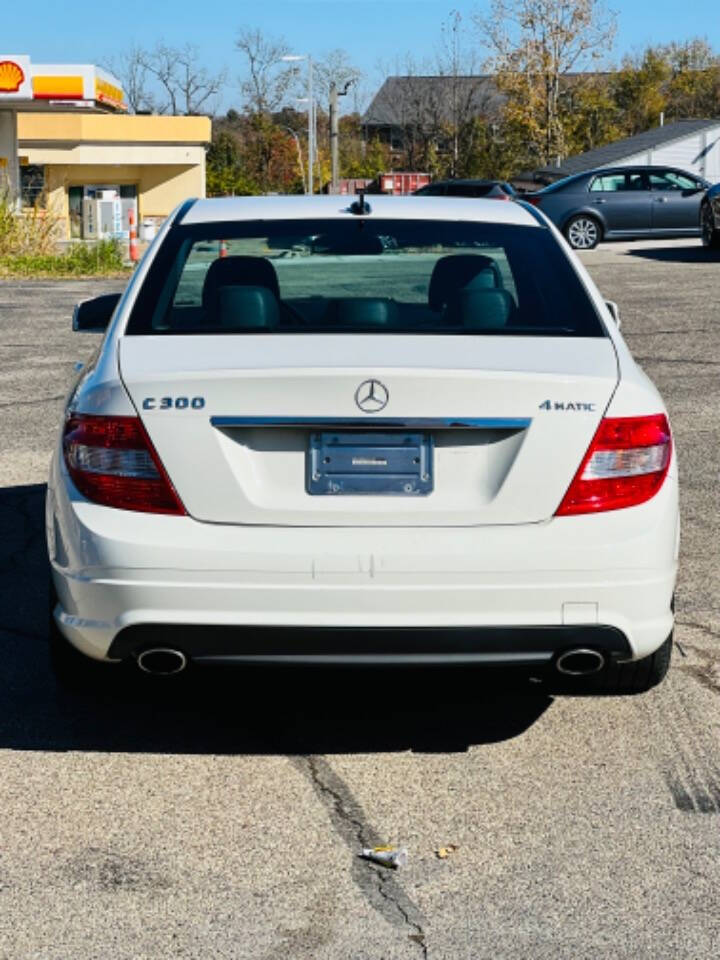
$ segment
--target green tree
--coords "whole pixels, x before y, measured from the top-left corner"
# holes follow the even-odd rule
[[[209,196],[250,195],[258,192],[257,184],[248,177],[242,157],[237,136],[227,129],[219,128],[215,124],[213,132],[213,139],[207,155],[206,178],[206,188]]]
[[[671,75],[667,85],[668,113],[671,119],[716,116],[720,110],[720,58],[706,40],[701,38],[696,38],[680,43],[672,43],[660,49],[669,66]]]
[[[595,76],[580,76],[566,83],[562,96],[562,119],[566,149],[570,155],[587,151],[614,141],[622,136],[622,119],[607,75],[599,74]]]
[[[342,116],[339,121],[339,164],[341,177],[374,179],[378,174],[392,168],[390,147],[375,136],[365,143],[360,116],[356,113]]]
[[[659,123],[661,114],[665,111],[668,103],[667,94],[667,86],[671,73],[667,60],[658,49],[648,48],[640,58],[627,57],[623,60],[621,68],[613,77],[611,86],[614,100],[620,113],[622,131],[624,135],[631,136],[644,131]]]
[[[483,41],[490,49],[488,66],[497,76],[498,85],[506,97],[505,120],[513,129],[524,128],[529,151],[543,165],[567,154],[562,99],[564,80],[569,74],[592,66],[611,48],[615,33],[616,15],[607,11],[600,0],[492,0],[488,15],[475,17]]]

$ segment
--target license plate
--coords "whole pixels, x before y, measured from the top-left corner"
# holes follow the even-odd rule
[[[312,495],[329,495],[424,496],[433,491],[432,436],[423,433],[337,432],[311,433],[308,454],[307,492]]]

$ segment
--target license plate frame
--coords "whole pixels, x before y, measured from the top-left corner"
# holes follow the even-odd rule
[[[386,431],[354,431],[341,430],[311,432],[308,445],[306,491],[311,496],[390,496],[413,497],[430,495],[434,488],[433,457],[433,439],[431,434],[420,432]]]

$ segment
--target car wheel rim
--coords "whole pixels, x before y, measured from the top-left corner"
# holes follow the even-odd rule
[[[571,224],[568,231],[568,237],[572,246],[577,249],[589,249],[596,245],[598,238],[598,230],[596,224],[591,219],[575,219]]]

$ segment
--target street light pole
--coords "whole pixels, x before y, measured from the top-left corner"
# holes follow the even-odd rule
[[[303,190],[307,194],[308,191],[300,141],[298,135],[291,127],[282,124],[281,129],[285,129],[294,139],[296,146]]]
[[[307,192],[312,195],[314,191],[314,163],[316,151],[315,120],[315,113],[313,93],[313,63],[311,55],[286,54],[279,59],[285,62],[295,62],[307,60],[308,66],[308,161]]]

